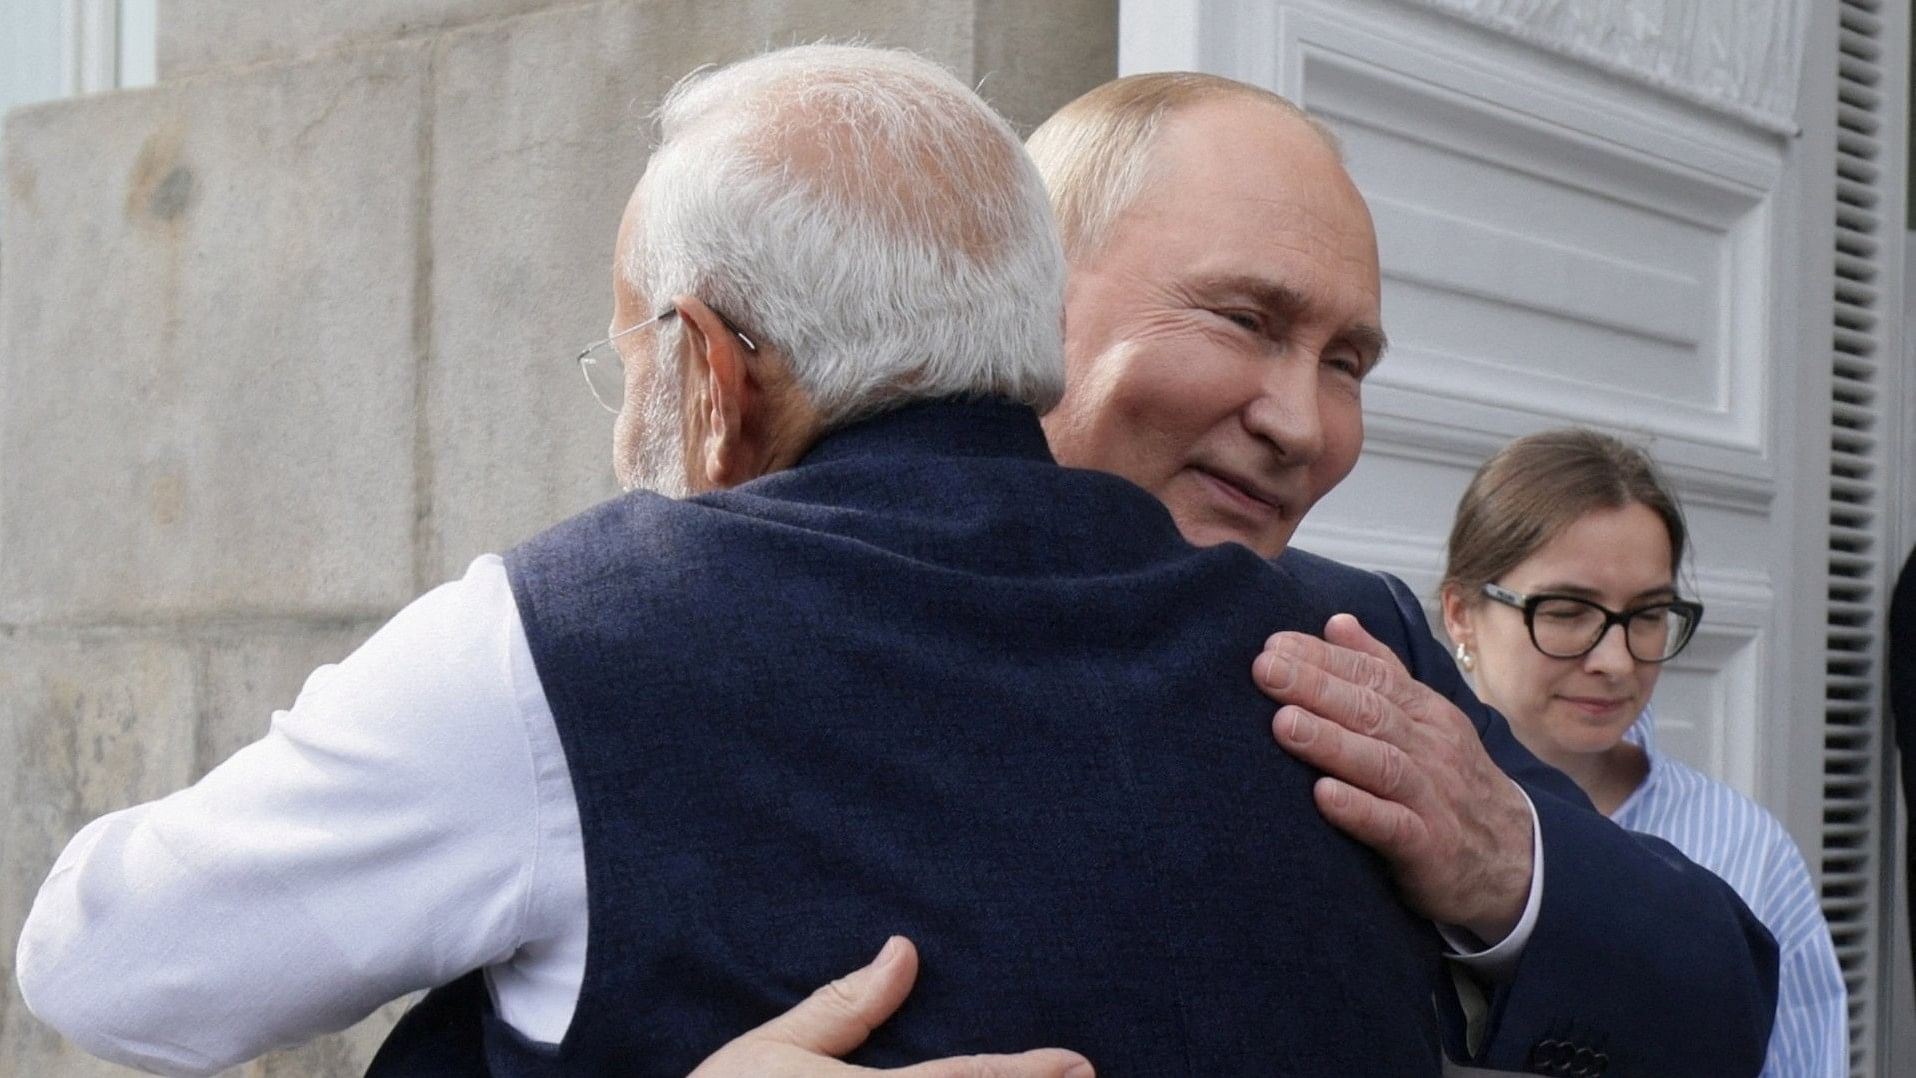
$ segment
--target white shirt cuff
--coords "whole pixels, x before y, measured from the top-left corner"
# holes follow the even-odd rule
[[[1544,874],[1544,856],[1540,823],[1534,804],[1520,785],[1515,782],[1531,814],[1533,864],[1528,899],[1517,924],[1503,940],[1488,948],[1472,933],[1458,926],[1438,924],[1437,928],[1453,952],[1449,957],[1479,976],[1494,981],[1507,980],[1513,973],[1534,930],[1541,903]]]

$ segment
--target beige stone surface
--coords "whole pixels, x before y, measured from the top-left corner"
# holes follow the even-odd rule
[[[157,62],[160,78],[167,79],[403,38],[432,34],[437,31],[553,6],[577,5],[581,0],[318,0],[296,3],[262,3],[257,0],[159,0]]]
[[[974,50],[970,71],[982,95],[1025,135],[1067,102],[1117,75],[1117,0],[1046,0],[1040,4],[1022,0],[976,0]]]
[[[409,44],[330,61],[263,69],[225,80],[65,102],[16,113],[8,123],[6,236],[0,254],[0,623],[246,614],[348,614],[395,607],[412,593],[415,430],[415,271],[421,256],[426,49]]]

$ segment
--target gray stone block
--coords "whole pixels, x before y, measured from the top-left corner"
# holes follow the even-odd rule
[[[1023,0],[976,0],[976,39],[970,72],[982,95],[1026,135],[1061,106],[1117,75],[1117,0],[1048,0],[1042,4]]]
[[[949,47],[975,34],[981,43],[1006,43],[1018,56],[1011,65],[1039,71],[1057,64],[1067,73],[1080,67],[1080,56],[1101,54],[1115,68],[1115,0],[1063,0],[1034,5],[1024,0],[908,3],[897,0],[732,0],[691,8],[667,3],[645,20],[674,40],[700,39],[724,49],[754,49],[828,36],[925,47],[927,38],[946,36]],[[369,0],[274,6],[239,0],[161,0],[157,47],[158,73],[163,80],[441,32],[553,8],[579,7],[579,0]],[[961,70],[988,58],[985,50],[975,58],[953,51],[940,57]],[[639,8],[652,6],[643,0],[624,0],[607,6]]]
[[[448,35],[435,64],[431,356],[425,417],[430,445],[430,575],[419,587],[457,576],[474,554],[502,548],[616,491],[609,468],[611,419],[594,403],[570,358],[581,347],[605,333],[612,237],[629,182],[643,166],[649,140],[632,128],[672,76],[634,57],[624,66],[607,59],[626,49],[641,49],[628,8],[568,10]]]
[[[281,60],[413,36],[553,6],[576,5],[580,0],[371,0],[265,4],[252,0],[160,0],[156,48],[158,73],[163,80],[271,60]]]
[[[411,596],[413,572],[417,266],[421,256],[426,48],[393,45],[339,60],[270,68],[184,86],[77,100],[15,113],[8,126],[6,235],[0,254],[0,500],[0,623],[243,613],[354,614],[391,609]]]

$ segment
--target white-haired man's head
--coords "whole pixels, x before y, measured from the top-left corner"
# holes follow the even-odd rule
[[[1048,410],[1062,394],[1063,255],[1042,183],[1010,126],[943,67],[906,52],[824,45],[785,49],[685,78],[658,110],[662,137],[622,222],[615,283],[628,325],[694,296],[733,339],[754,341],[751,370],[779,364],[809,408],[809,437],[907,401],[952,396],[998,396]],[[687,399],[677,363],[647,364],[629,383],[616,458],[623,482],[672,493],[715,484],[696,461],[686,467],[687,437],[698,438],[700,402]],[[668,318],[632,346],[658,357],[678,357],[698,334],[696,319]]]

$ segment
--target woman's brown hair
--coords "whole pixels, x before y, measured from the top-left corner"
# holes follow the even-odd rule
[[[1590,512],[1643,504],[1659,516],[1668,530],[1673,581],[1681,567],[1688,531],[1676,497],[1646,452],[1608,434],[1584,428],[1561,428],[1525,436],[1509,443],[1481,466],[1460,499],[1448,541],[1443,588],[1455,587],[1466,603],[1479,601],[1483,584],[1494,582],[1552,540],[1563,529]]]

